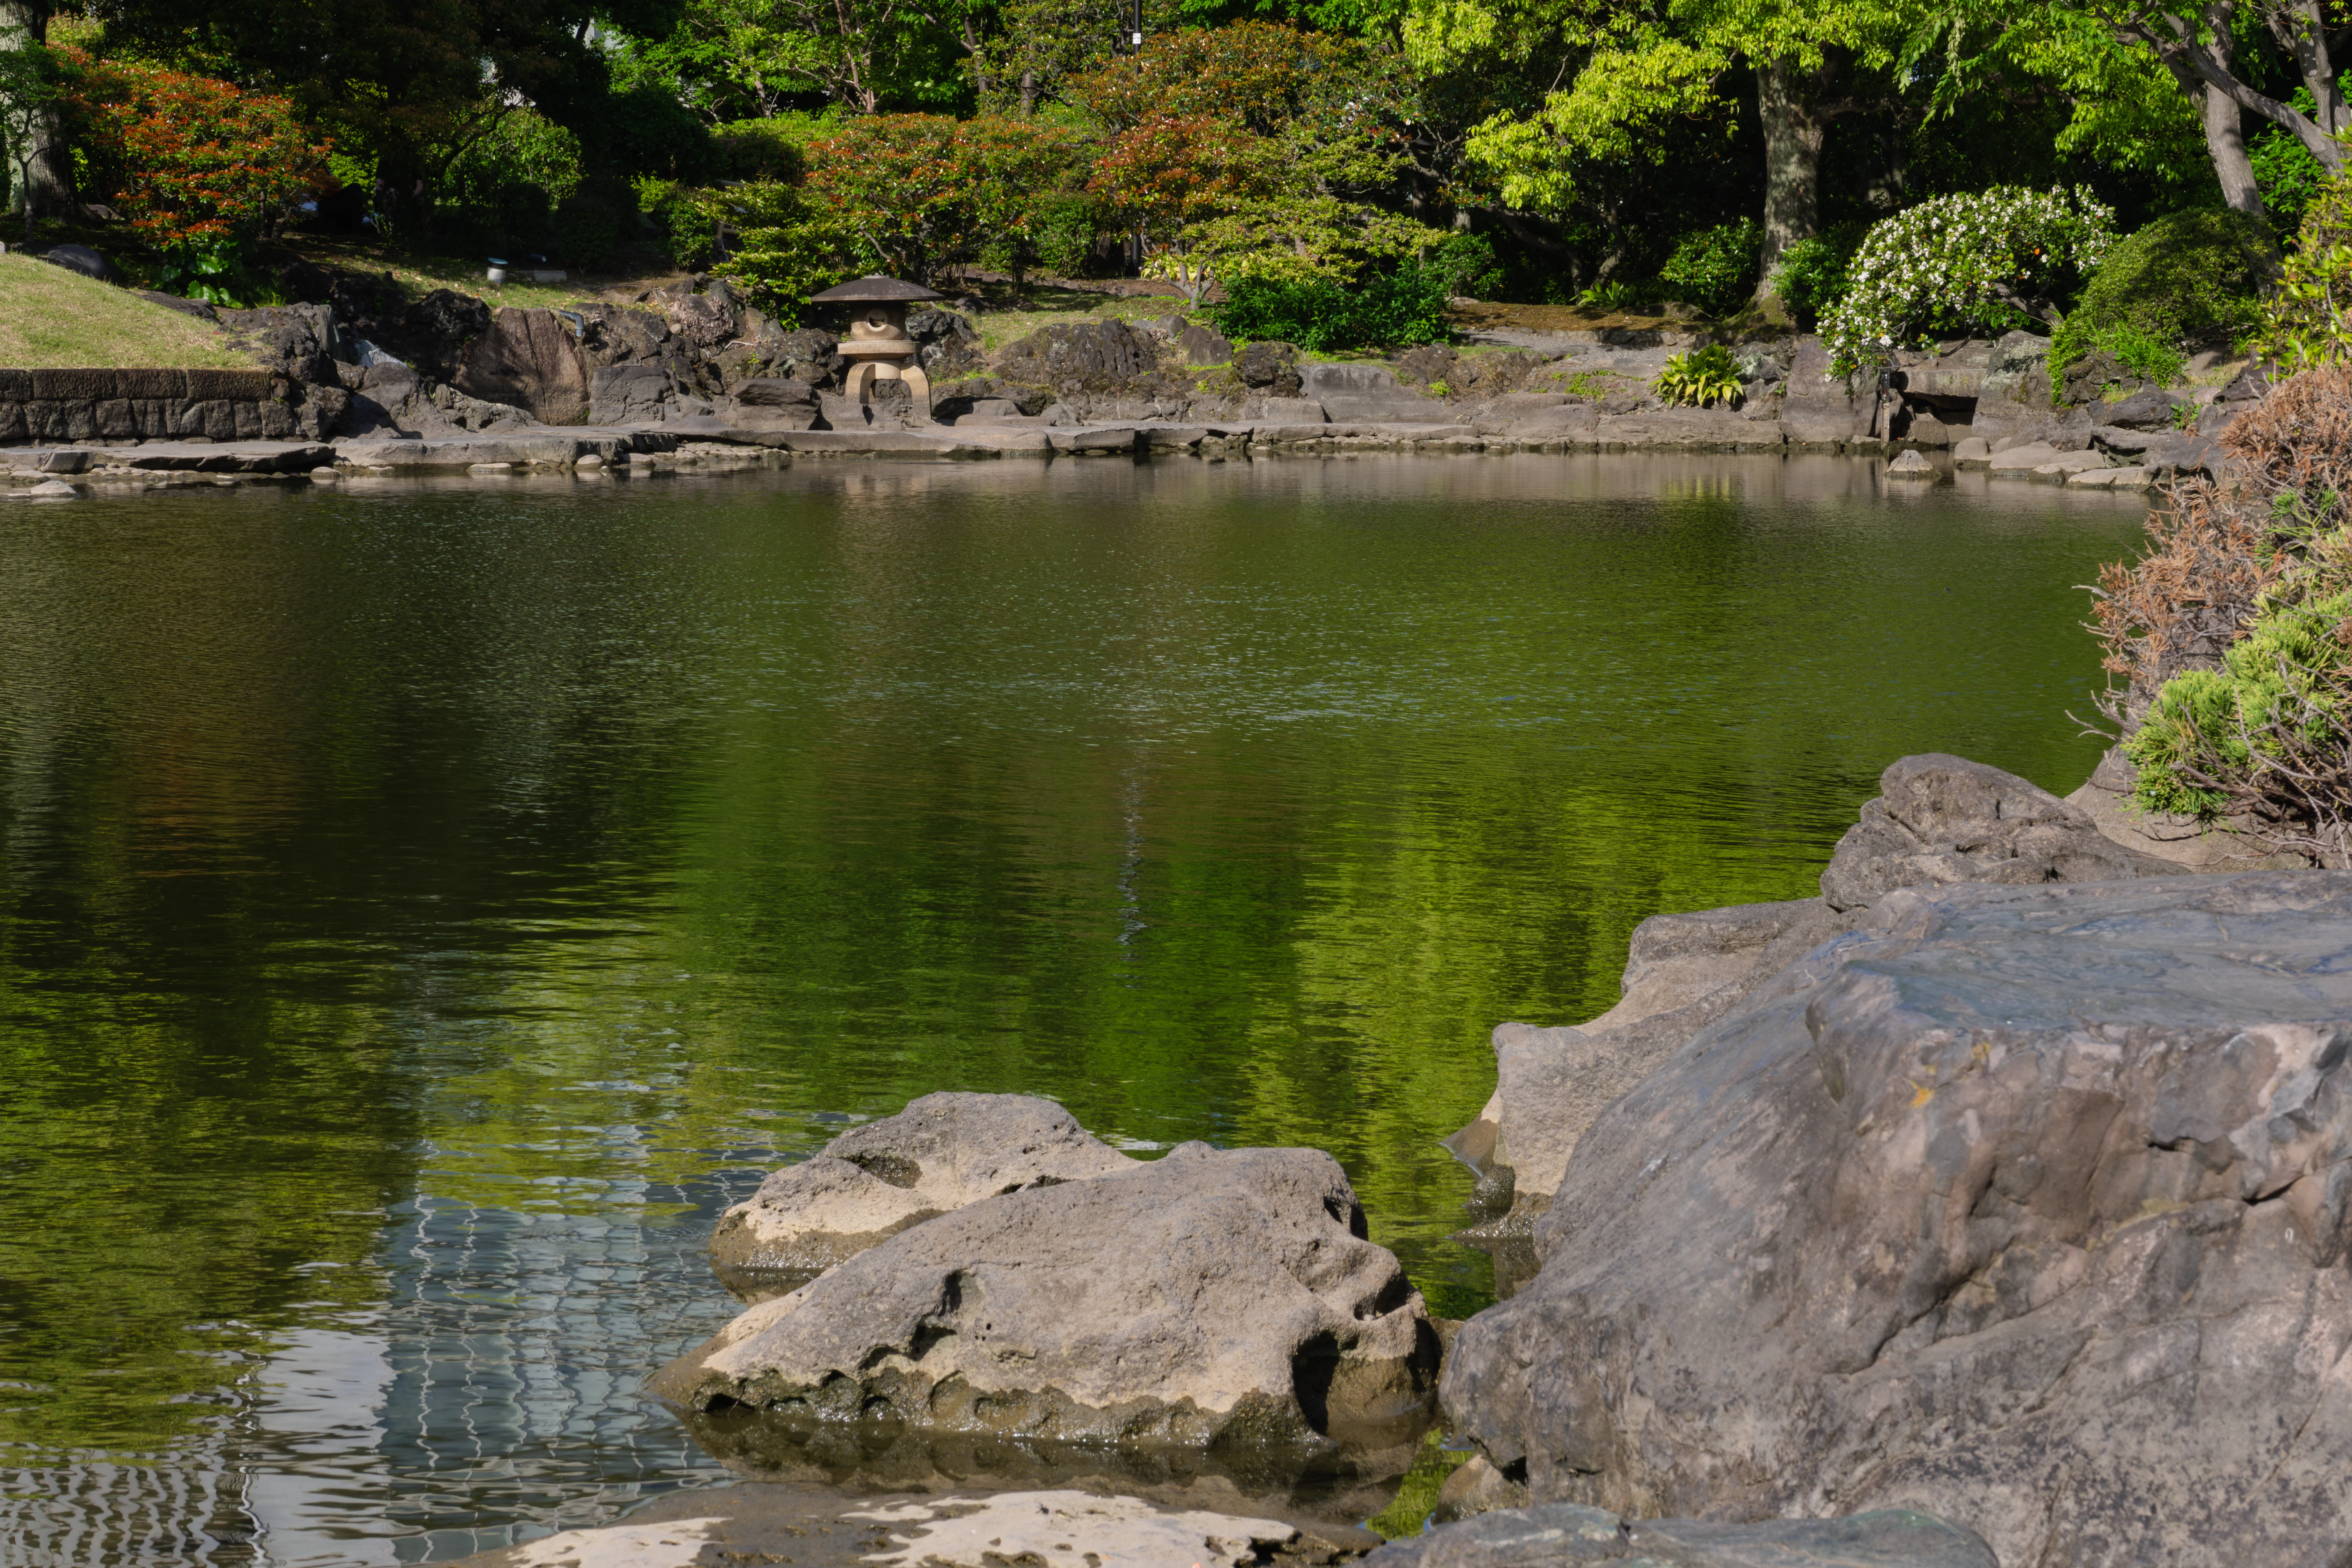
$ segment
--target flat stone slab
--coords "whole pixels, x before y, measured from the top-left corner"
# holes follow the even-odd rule
[[[940,1564],[949,1568],[998,1568],[1008,1562],[1053,1568],[1227,1568],[1235,1563],[1310,1564],[1345,1560],[1378,1544],[1379,1537],[1349,1524],[1296,1513],[1279,1499],[1248,1497],[1229,1484],[1159,1485],[1116,1492],[1099,1482],[996,1491],[983,1479],[935,1478],[930,1491],[905,1489],[862,1497],[804,1481],[758,1481],[668,1493],[609,1525],[568,1531],[460,1560],[457,1568],[705,1568],[711,1563],[790,1563],[797,1568],[865,1568]]]
[[[1066,455],[1131,455],[1144,445],[1139,431],[1133,426],[1056,427],[1047,432],[1049,441],[1055,453]]]
[[[238,442],[148,442],[133,447],[34,447],[0,449],[0,467],[61,475],[88,475],[111,468],[228,473],[304,472],[334,460],[334,448],[323,443],[259,440]]]
[[[2069,488],[2144,489],[2151,481],[2150,470],[2143,465],[2105,468],[2080,470],[2068,476],[2064,481]]]
[[[883,456],[909,458],[948,460],[1003,456],[1006,448],[988,439],[975,439],[982,432],[940,431],[823,430],[772,432],[778,446],[791,452],[838,456]]]
[[[1992,453],[1988,466],[1992,473],[2017,476],[2029,474],[2039,466],[2053,461],[2059,455],[2056,447],[2045,442],[2034,442]]]
[[[440,469],[463,470],[488,464],[568,467],[591,452],[608,464],[623,451],[657,449],[634,444],[639,433],[597,433],[583,429],[546,427],[518,435],[486,435],[443,438],[338,440],[331,455],[340,462],[361,468],[418,470]]]

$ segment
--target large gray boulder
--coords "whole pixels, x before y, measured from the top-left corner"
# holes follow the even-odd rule
[[[1385,365],[1354,363],[1333,363],[1300,365],[1301,395],[1319,402],[1331,422],[1363,422],[1442,424],[1457,421],[1458,416],[1444,403],[1399,384],[1394,372]]]
[[[1423,1302],[1389,1251],[1366,1241],[1362,1215],[1342,1170],[1327,1153],[1305,1149],[1214,1150],[1194,1142],[1129,1171],[1003,1194],[909,1228],[786,1295],[751,1308],[711,1340],[656,1374],[654,1392],[689,1411],[747,1405],[793,1420],[940,1427],[1051,1440],[1294,1444],[1324,1436],[1386,1440],[1425,1410],[1438,1345]]]
[[[1974,1531],[1911,1510],[1881,1510],[1832,1520],[1776,1520],[1746,1524],[1675,1519],[1627,1521],[1605,1510],[1566,1503],[1496,1511],[1381,1547],[1363,1559],[1364,1568],[1549,1568],[1613,1563],[1650,1568],[2000,1568],[1990,1551]]]
[[[1780,415],[1780,425],[1788,444],[1819,447],[1864,439],[1868,437],[1877,397],[1874,377],[1865,374],[1832,377],[1828,352],[1818,337],[1810,335],[1798,338]]]
[[[1481,1177],[1477,1199],[1489,1209],[1508,1211],[1510,1229],[1549,1206],[1578,1141],[1605,1106],[1639,1082],[1700,1029],[1732,1009],[1757,984],[1847,927],[1821,899],[1654,916],[1635,928],[1618,1006],[1581,1026],[1541,1027],[1509,1021],[1493,1030],[1498,1088],[1477,1121],[1444,1142]]]
[[[537,421],[555,426],[585,423],[591,405],[590,372],[581,357],[578,329],[552,310],[504,307],[496,310],[488,328],[467,344],[450,384],[467,397],[520,408]]]
[[[2179,873],[2179,864],[2130,849],[2104,836],[2088,814],[2016,775],[1956,756],[1930,752],[1899,759],[1882,773],[1881,795],[1863,805],[1857,824],[1844,834],[1821,879],[1822,893],[1832,910],[1849,910],[1868,906],[1894,889],[1977,881],[2010,884],[2098,880]]]
[[[776,1170],[751,1198],[727,1210],[715,1228],[709,1247],[715,1268],[730,1286],[788,1289],[916,1224],[1004,1193],[1082,1180],[1134,1168],[1139,1163],[1088,1134],[1061,1105],[1029,1096],[942,1092],[916,1099],[897,1115],[844,1131],[811,1159]]]
[[[1881,898],[1862,930],[1779,973],[1601,1115],[1579,1144],[1552,1209],[1536,1224],[1537,1279],[1464,1327],[1446,1364],[1442,1401],[1459,1429],[1541,1501],[1577,1501],[1625,1513],[1748,1520],[1910,1506],[1980,1530],[2004,1563],[2064,1568],[2336,1563],[2352,1532],[2352,1286],[2346,1249],[2352,1234],[2352,875],[2305,870],[2037,886],[1971,885],[1901,891]]]

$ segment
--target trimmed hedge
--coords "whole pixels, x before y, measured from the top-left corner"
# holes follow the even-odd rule
[[[2277,247],[2265,226],[2249,215],[2225,209],[2201,209],[2173,214],[2146,226],[2117,245],[2090,279],[2080,300],[2054,333],[2050,361],[2053,374],[2090,351],[2154,342],[2172,350],[2230,346],[2261,326],[2261,290],[2280,267]]]

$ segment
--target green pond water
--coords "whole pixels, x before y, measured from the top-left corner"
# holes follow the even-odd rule
[[[0,1563],[417,1563],[608,1519],[637,1497],[721,1476],[638,1383],[732,1313],[700,1255],[715,1215],[775,1165],[924,1091],[951,1088],[1048,1094],[1121,1147],[1308,1143],[1334,1152],[1435,1311],[1463,1317],[1489,1300],[1488,1258],[1453,1240],[1470,1180],[1436,1145],[1487,1099],[1495,1022],[1577,1022],[1612,1003],[1629,931],[1649,913],[1801,895],[1888,761],[1952,750],[2071,790],[2098,754],[2074,723],[2098,678],[2078,585],[2137,537],[2138,500],[1983,481],[1895,494],[1859,459],[1534,457],[1239,463],[822,464],[752,478],[247,488],[0,510]]]

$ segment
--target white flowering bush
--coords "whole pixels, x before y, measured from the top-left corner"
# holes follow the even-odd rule
[[[2081,187],[2041,192],[2007,186],[1930,200],[1874,225],[1848,269],[1848,292],[1822,321],[1822,334],[1835,374],[1885,363],[1895,347],[1916,344],[1938,331],[2020,324],[2023,317],[2055,322],[2055,303],[2099,265],[2116,241],[2113,212]]]

